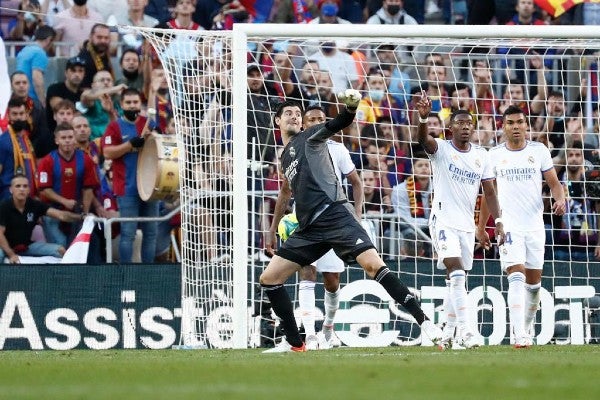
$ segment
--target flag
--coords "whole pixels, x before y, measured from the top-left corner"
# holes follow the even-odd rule
[[[61,263],[66,264],[82,264],[87,262],[88,251],[92,232],[94,228],[94,220],[95,216],[87,216],[85,219],[79,232],[63,256]]]
[[[541,8],[548,12],[552,17],[556,18],[558,17],[571,8],[576,5],[584,3],[600,3],[600,0],[535,0],[535,3]]]

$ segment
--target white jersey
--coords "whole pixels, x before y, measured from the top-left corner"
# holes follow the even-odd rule
[[[355,165],[352,161],[350,154],[347,148],[342,144],[332,140],[327,140],[327,144],[329,153],[331,157],[335,172],[336,175],[341,184],[342,180],[342,177],[349,174],[355,169]]]
[[[554,167],[548,148],[543,143],[527,141],[525,147],[520,150],[511,150],[502,144],[491,149],[489,153],[490,160],[497,183],[498,198],[504,224],[506,230],[532,231],[544,229],[542,189],[543,173]]]
[[[475,231],[474,212],[481,181],[495,178],[490,165],[487,151],[481,146],[471,144],[468,151],[459,151],[450,141],[435,139],[437,143],[437,152],[428,155],[432,162],[433,180],[433,191],[434,195],[430,219],[449,227],[463,231],[471,232]]]

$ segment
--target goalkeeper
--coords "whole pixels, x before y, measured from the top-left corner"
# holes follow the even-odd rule
[[[358,221],[354,212],[346,197],[336,176],[327,147],[327,139],[353,122],[361,96],[357,90],[349,89],[337,97],[346,107],[334,119],[301,132],[302,110],[298,103],[286,100],[277,109],[274,120],[280,130],[285,147],[281,159],[285,185],[289,185],[296,202],[296,213],[299,223],[298,229],[281,247],[261,275],[260,282],[268,297],[277,316],[281,319],[286,338],[281,344],[267,352],[306,352],[297,327],[292,303],[284,286],[287,279],[302,266],[309,265],[333,248],[336,254],[343,260],[348,261],[353,258],[361,265],[368,275],[376,280],[383,286],[393,299],[406,308],[421,326],[425,334],[436,344],[441,338],[441,332],[425,315],[406,285],[400,281],[396,275],[389,270],[375,249],[367,233]],[[270,246],[274,246],[275,238],[272,233],[264,239]],[[275,209],[276,215],[282,215],[282,209]]]
[[[305,342],[307,350],[326,349],[339,345],[339,341],[335,336],[333,330],[333,323],[339,304],[339,291],[340,273],[344,271],[345,264],[338,256],[331,250],[311,265],[301,267],[299,279],[298,299],[301,316],[301,322],[304,327],[306,337]],[[341,182],[343,174],[351,185],[354,199],[354,209],[359,221],[362,213],[363,197],[363,188],[362,181],[356,170],[349,153],[344,145],[333,140],[327,140],[327,146],[339,181]],[[317,271],[322,274],[325,291],[324,296],[324,318],[322,330],[319,334],[315,334],[315,286],[317,278]],[[316,104],[306,108],[303,118],[303,130],[325,122],[326,116],[322,108]],[[281,203],[288,204],[291,197],[291,192],[286,184],[279,193],[275,208],[281,210],[285,209],[276,205]],[[271,228],[271,234],[274,234],[282,215],[275,214]],[[271,243],[267,242],[267,251],[272,252]]]

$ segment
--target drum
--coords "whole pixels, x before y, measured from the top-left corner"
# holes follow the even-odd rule
[[[140,198],[145,201],[156,200],[174,201],[179,195],[178,149],[175,135],[166,135],[152,134],[147,136],[143,147],[138,157],[137,174],[137,187]]]

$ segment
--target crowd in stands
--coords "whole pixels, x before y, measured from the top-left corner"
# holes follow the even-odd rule
[[[6,113],[0,118],[0,208],[13,210],[13,219],[0,215],[0,259],[15,262],[15,256],[35,247],[36,255],[61,255],[77,231],[81,214],[92,213],[100,217],[157,217],[165,214],[177,204],[141,199],[136,184],[138,156],[150,132],[174,134],[173,108],[163,67],[147,42],[127,26],[201,30],[228,30],[237,22],[332,24],[421,24],[429,22],[452,24],[600,24],[600,4],[583,3],[555,19],[535,7],[533,0],[363,0],[16,0],[1,2],[2,38],[15,48],[15,59],[10,74],[11,96]],[[435,256],[420,235],[428,234],[427,222],[432,194],[430,161],[415,140],[413,96],[423,89],[434,102],[427,127],[431,136],[443,137],[451,113],[459,108],[471,111],[479,126],[472,143],[489,148],[501,143],[501,114],[510,103],[522,107],[530,119],[532,138],[550,147],[560,176],[568,193],[570,212],[559,218],[547,214],[549,258],[586,260],[600,259],[598,192],[587,172],[599,164],[597,127],[590,129],[585,124],[585,93],[565,93],[548,71],[554,67],[553,49],[521,59],[528,65],[502,65],[515,72],[499,83],[488,58],[470,57],[458,78],[445,54],[426,52],[411,69],[401,60],[410,59],[413,48],[382,43],[369,49],[356,49],[345,41],[307,42],[305,46],[267,42],[248,53],[248,154],[259,165],[247,185],[258,191],[279,189],[280,179],[276,166],[281,140],[272,128],[271,116],[276,104],[285,99],[298,99],[305,107],[319,104],[330,118],[337,113],[336,93],[351,87],[363,91],[355,123],[338,138],[348,147],[364,185],[365,213],[396,215],[400,222],[391,219],[370,227],[376,236],[387,237],[394,232],[405,240],[400,250],[406,256]],[[133,261],[137,227],[142,231],[140,261],[147,263],[165,259],[169,244],[164,241],[177,221],[120,223],[118,253],[121,264]],[[184,127],[201,113],[203,121],[230,121],[231,98],[225,78],[219,83],[224,91],[211,99],[193,100],[198,88],[186,82],[190,101],[199,109],[187,108],[190,120],[181,120]],[[41,246],[10,224],[32,207],[36,209],[30,218],[41,219],[45,240],[55,246]],[[206,134],[231,138],[231,127],[217,133],[199,125],[196,138],[185,138],[201,157],[231,149],[205,145]],[[205,231],[190,239],[206,245],[197,257],[218,260],[215,243],[227,243],[232,239]],[[68,54],[54,46],[58,42],[68,44],[69,54],[58,77],[46,74],[50,59]],[[272,202],[261,198],[255,205],[259,211],[251,225],[265,229]],[[198,205],[199,209],[217,207],[230,211],[231,205],[225,196]],[[212,179],[212,189],[230,190],[230,182]],[[218,223],[200,211],[197,223],[205,226]],[[498,49],[497,54],[526,54],[528,49]],[[185,68],[207,68],[206,63],[194,59]],[[196,183],[200,188],[210,183],[200,177]],[[260,249],[261,236],[249,238]],[[105,255],[100,254],[92,261],[101,262]],[[157,110],[156,116],[146,114],[149,109]],[[223,175],[230,166],[221,164]]]

